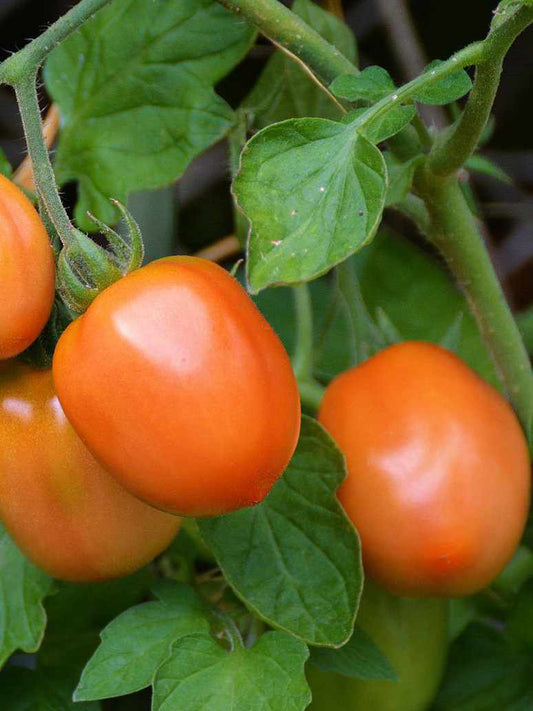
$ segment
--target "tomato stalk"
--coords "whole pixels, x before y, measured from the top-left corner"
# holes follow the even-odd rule
[[[499,85],[504,57],[517,36],[533,22],[533,8],[524,6],[514,13],[507,21],[491,32],[481,44],[482,52],[476,70],[474,84],[465,108],[456,123],[448,130],[441,134],[441,140],[436,141],[428,161],[430,170],[438,175],[444,176],[453,174],[462,166],[475,150],[488,120]]]
[[[16,83],[15,90],[27,144],[28,151],[33,167],[35,184],[40,204],[51,220],[63,244],[70,244],[73,226],[59,196],[52,166],[44,138],[41,115],[36,88],[37,74],[36,67],[33,72]]]
[[[489,347],[499,375],[527,433],[529,434],[533,420],[533,379],[529,357],[506,299],[483,242],[481,234],[455,177],[440,178],[425,170],[418,176],[417,187],[427,206],[430,218],[427,234],[428,238],[442,253],[466,296],[485,340]]]
[[[324,391],[323,386],[314,379],[313,372],[313,318],[310,291],[307,284],[302,284],[293,288],[294,301],[295,305],[297,326],[297,334],[295,351],[292,359],[292,363],[298,384],[301,399],[304,404],[312,410],[318,410]]]

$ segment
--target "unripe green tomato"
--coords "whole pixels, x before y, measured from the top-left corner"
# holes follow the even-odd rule
[[[428,709],[436,693],[441,680],[446,659],[448,640],[448,603],[445,599],[429,598],[409,598],[393,596],[367,581],[361,601],[357,622],[373,640],[392,665],[399,681],[363,681],[308,667],[307,674],[313,697],[309,711],[424,711]]]

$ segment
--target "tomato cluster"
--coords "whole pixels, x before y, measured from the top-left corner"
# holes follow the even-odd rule
[[[261,502],[284,470],[294,452],[300,428],[300,403],[296,380],[281,342],[237,281],[218,265],[193,257],[168,257],[134,271],[105,290],[61,336],[54,355],[53,375],[8,363],[1,372],[1,449],[0,516],[22,549],[43,568],[66,579],[100,579],[134,570],[162,550],[178,529],[180,515],[197,517],[218,515]],[[507,402],[452,354],[433,344],[410,342],[391,347],[335,379],[327,388],[318,417],[346,455],[348,477],[339,490],[339,499],[361,535],[365,567],[369,576],[395,594],[453,596],[472,593],[489,583],[507,562],[519,541],[528,511],[530,480],[529,451],[519,423]],[[11,182],[0,177],[1,277],[6,288],[0,325],[0,359],[15,357],[35,339],[48,317],[54,295],[54,260],[45,230],[31,203]]]

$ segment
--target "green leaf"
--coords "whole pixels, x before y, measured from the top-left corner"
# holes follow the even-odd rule
[[[491,160],[483,156],[477,154],[472,156],[466,161],[465,166],[468,170],[495,178],[495,179],[508,184],[512,184],[513,180],[504,170]]]
[[[521,588],[508,619],[508,631],[511,638],[519,647],[528,650],[531,655],[533,652],[533,579],[530,580]]]
[[[279,50],[267,63],[254,88],[244,101],[243,106],[251,110],[254,115],[254,125],[260,128],[292,117],[318,117],[334,119],[339,117],[340,109],[309,76],[299,63]],[[353,33],[346,24],[333,15],[309,0],[295,0],[291,9],[351,61],[356,62],[356,51]]]
[[[359,249],[372,239],[381,219],[386,189],[386,166],[379,150],[351,127],[323,119],[291,119],[264,129],[254,136],[244,149],[240,171],[234,183],[234,191],[239,204],[251,223],[248,251],[248,279],[251,290],[257,291],[271,284],[295,283],[315,278]]]
[[[189,711],[251,711],[303,711],[311,701],[311,695],[305,679],[304,665],[308,655],[307,647],[299,640],[280,632],[267,632],[251,649],[237,648],[229,654],[208,635],[196,635],[183,638],[176,643],[169,659],[157,672],[154,685],[153,711],[175,711],[180,708]]]
[[[26,652],[34,652],[40,647],[46,624],[46,616],[42,600],[53,591],[54,584],[52,579],[27,560],[19,551],[11,540],[4,528],[0,525],[0,614],[0,668],[15,650],[20,649]]]
[[[0,147],[0,174],[1,174],[8,178],[12,178],[12,167],[3,150]]]
[[[363,680],[384,680],[397,681],[397,676],[390,663],[363,629],[356,625],[353,635],[345,645],[335,650],[315,647],[311,649],[310,663],[325,672],[332,672]]]
[[[173,643],[181,637],[197,633],[208,632],[209,628],[202,603],[190,587],[182,584],[175,584],[171,594],[167,589],[163,591],[164,599],[159,602],[148,602],[129,609],[109,624],[101,633],[101,643],[84,670],[75,694],[76,701],[108,698],[132,693],[150,685],[156,671],[168,656]]]
[[[435,704],[435,711],[527,711],[533,707],[533,677],[531,673],[532,658],[515,652],[501,632],[479,623],[472,623],[466,630],[451,646],[448,665],[443,683]]]
[[[330,85],[330,89],[335,96],[352,102],[361,101],[373,104],[394,91],[395,85],[388,72],[383,68],[379,66],[371,66],[366,68],[358,75],[342,75],[336,78]]]
[[[46,64],[45,79],[48,91],[61,108],[63,123],[55,158],[56,175],[61,185],[73,180],[79,180],[79,199],[76,211],[77,224],[88,231],[96,228],[86,215],[87,209],[109,225],[117,221],[117,213],[108,200],[111,196],[125,203],[129,192],[162,187],[178,179],[193,158],[222,137],[233,124],[233,110],[213,91],[213,86],[239,62],[250,46],[255,34],[248,24],[212,0],[115,0],[74,33],[51,54]]]
[[[87,703],[77,704],[72,699],[72,689],[71,680],[57,675],[52,676],[41,672],[19,667],[9,667],[0,673],[0,699],[2,708],[6,711],[101,711],[100,703]]]
[[[215,555],[229,583],[246,605],[272,626],[289,632],[309,643],[327,646],[340,646],[351,637],[362,586],[359,537],[338,503],[335,492],[345,476],[343,457],[330,438],[316,421],[303,417],[302,430],[296,453],[283,476],[266,499],[260,505],[217,518],[199,520],[200,531]]]
[[[440,105],[444,105],[457,100],[462,97],[472,89],[472,82],[465,70],[461,69],[440,80],[435,83],[420,90],[415,96],[415,100],[425,104]],[[442,64],[442,60],[434,60],[425,68],[424,73],[430,73],[437,67]]]
[[[416,156],[406,161],[402,161],[396,157],[392,152],[386,151],[384,156],[387,167],[388,179],[389,177],[385,205],[388,206],[401,202],[409,192],[411,188],[415,170],[424,159],[422,155]]]
[[[397,106],[388,110],[381,118],[374,120],[370,123],[361,125],[358,129],[361,134],[368,138],[372,143],[377,144],[382,142],[395,135],[408,126],[416,114],[415,106],[409,105],[407,106]],[[361,108],[348,113],[342,120],[342,123],[349,123],[360,124],[363,116],[367,113],[368,109]]]

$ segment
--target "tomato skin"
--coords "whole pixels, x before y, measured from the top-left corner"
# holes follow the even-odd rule
[[[361,535],[365,569],[369,576],[392,592],[407,595],[463,596],[478,591],[493,580],[513,554],[526,523],[530,492],[530,464],[527,444],[518,421],[508,403],[456,356],[435,344],[408,342],[389,347],[359,366],[340,375],[327,388],[318,417],[346,455],[348,476],[339,490],[339,499]]]
[[[0,359],[7,359],[16,356],[28,347],[38,336],[46,324],[53,305],[55,282],[55,265],[53,253],[46,230],[36,210],[20,189],[4,176],[0,175],[0,283],[2,287],[2,297],[0,307]]]
[[[22,364],[8,363],[0,373],[0,518],[14,541],[30,560],[52,576],[72,582],[98,581],[122,576],[133,572],[149,562],[167,546],[178,531],[181,519],[148,506],[124,490],[96,461],[70,426],[54,393],[51,370],[36,370]]]
[[[238,282],[217,264],[192,256],[160,259],[128,275],[98,296],[84,315],[68,327],[57,345],[53,366],[56,389],[67,416],[88,447],[121,484],[140,498],[164,510],[195,517],[217,515],[260,502],[285,469],[296,446],[300,425],[299,394],[290,361],[278,338]]]
[[[436,598],[404,598],[396,597],[367,581],[364,590],[357,618],[357,622],[372,639],[391,663],[398,677],[398,681],[362,681],[309,667],[307,674],[314,698],[308,711],[427,711],[436,694],[445,668],[448,644],[449,610],[447,600]]]

